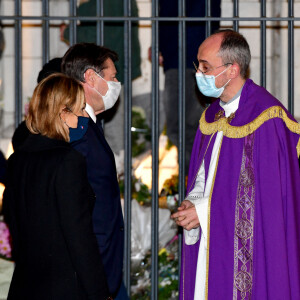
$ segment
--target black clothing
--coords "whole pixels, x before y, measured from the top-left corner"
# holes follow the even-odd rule
[[[109,293],[101,259],[93,229],[91,216],[95,199],[94,194],[88,182],[85,159],[66,142],[52,139],[39,135],[30,135],[26,140],[8,160],[8,169],[6,185],[3,201],[4,216],[11,232],[13,247],[13,256],[16,264],[9,292],[8,300],[15,299],[42,300],[53,299],[57,300],[80,299],[107,299]]]

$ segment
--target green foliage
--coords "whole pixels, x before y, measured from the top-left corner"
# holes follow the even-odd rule
[[[173,145],[174,145],[168,137],[168,139],[166,147],[167,150],[170,150]]]
[[[133,194],[133,198],[137,200],[140,204],[144,204],[149,202],[150,203],[151,198],[151,194],[148,188],[145,184],[140,183],[140,188],[138,192],[136,190]]]
[[[136,131],[132,131],[132,156],[135,157],[144,152],[146,148],[146,143],[151,141],[151,136],[150,129],[147,124],[146,125],[145,119],[142,114],[138,109],[133,109],[132,112],[132,127],[139,129],[137,130],[141,130],[144,132]]]
[[[131,185],[132,199],[136,199],[141,205],[146,205],[151,203],[151,194],[147,185],[144,184],[136,178],[132,177]],[[124,183],[124,179],[120,179],[119,182],[119,186],[120,190],[121,198],[124,198],[124,192],[125,188]]]
[[[168,138],[166,146],[166,150],[170,150],[173,145],[174,145],[169,138]],[[163,135],[167,136],[167,128],[165,124],[162,132]]]

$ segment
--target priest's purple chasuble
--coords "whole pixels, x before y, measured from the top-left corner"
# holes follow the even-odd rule
[[[300,152],[300,126],[279,101],[264,89],[248,79],[243,88],[238,108],[234,115],[225,118],[223,110],[217,100],[203,113],[195,139],[190,164],[187,194],[193,189],[198,171],[202,162],[208,167],[217,131],[223,131],[223,136],[209,200],[206,278],[206,299],[210,300],[223,299],[288,300],[300,299],[300,173],[298,159]],[[180,299],[189,300],[194,299],[195,280],[200,239],[195,245],[186,245],[183,240],[181,272]],[[206,167],[206,179],[208,171]]]

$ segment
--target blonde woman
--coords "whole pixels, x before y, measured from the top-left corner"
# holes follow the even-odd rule
[[[41,81],[34,91],[30,104],[26,124],[31,133],[24,143],[9,159],[8,173],[3,202],[5,219],[11,232],[15,268],[9,292],[8,299],[54,300],[81,299],[110,299],[106,279],[96,241],[93,231],[91,215],[95,198],[87,179],[85,158],[71,147],[69,141],[80,139],[86,132],[88,120],[85,116],[85,105],[84,92],[80,83],[62,74],[54,74]]]

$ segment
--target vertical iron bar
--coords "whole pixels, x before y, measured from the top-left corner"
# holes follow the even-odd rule
[[[125,151],[125,158],[124,162],[125,166],[125,176],[124,180],[125,184],[124,193],[125,235],[124,264],[124,280],[128,295],[130,296],[131,284],[130,276],[131,266],[131,202],[132,194],[131,187],[132,165],[132,150],[131,129],[132,119],[131,110],[132,104],[131,65],[132,42],[131,44],[132,33],[131,35],[132,23],[129,19],[124,22],[124,104],[120,103],[124,106],[124,123]],[[124,0],[124,16],[131,16],[131,4],[130,0]]]
[[[178,23],[178,30],[179,34],[178,47],[179,51],[178,64],[179,68],[178,71],[178,86],[179,96],[177,106],[178,104],[179,135],[179,155],[178,153],[179,161],[179,201],[181,202],[184,197],[184,184],[185,162],[185,127],[185,77],[186,55],[186,51],[185,47],[186,41],[186,22],[181,19]],[[185,17],[185,0],[178,0],[179,7],[178,11],[179,13],[179,17]]]
[[[100,18],[104,16],[103,0],[97,0],[96,5],[96,16],[98,17],[97,21],[96,32],[96,41],[97,45],[103,45],[104,43],[104,21]]]
[[[152,135],[152,199],[151,222],[151,300],[158,300],[158,220],[158,178],[159,174],[158,170],[159,144],[158,146],[159,140],[159,47],[158,36],[159,24],[157,20],[152,21],[152,98],[152,104],[151,102],[152,110],[152,129],[151,127]],[[158,17],[158,0],[152,0],[152,17]]]
[[[97,21],[96,32],[96,41],[97,45],[99,45],[103,46],[104,42],[104,22],[102,18],[100,21],[100,23],[98,19]],[[100,18],[104,16],[104,0],[97,0],[97,5],[96,10],[97,16],[100,16]],[[105,122],[103,118],[101,121],[101,123],[102,127],[105,133]]]
[[[205,0],[205,16],[207,17],[211,17],[211,0]],[[211,28],[211,21],[206,21],[206,37],[207,37],[211,35],[212,26]]]
[[[42,23],[42,63],[43,65],[49,61],[49,20],[43,20]],[[42,15],[46,17],[50,16],[49,15],[49,1],[47,0],[43,0],[42,3]]]
[[[178,33],[179,38],[178,43],[179,55],[178,60],[178,93],[179,97],[178,102],[179,137],[179,147],[178,151],[179,165],[179,184],[178,188],[179,196],[179,204],[183,201],[185,194],[185,129],[186,131],[185,125],[186,113],[185,109],[186,87],[186,47],[186,21],[179,21],[178,26]],[[180,0],[178,3],[178,17],[186,17],[185,0]],[[179,278],[180,278],[181,262],[182,234],[180,234],[178,242],[179,247],[178,252],[178,266]],[[178,282],[180,286],[180,279]],[[179,291],[179,285],[178,288]]]
[[[22,21],[16,19],[14,29],[15,27],[15,42],[14,40],[15,46],[15,128],[22,120]],[[15,0],[15,16],[20,17],[22,16],[22,5],[21,0]]]
[[[266,87],[266,22],[267,21],[263,20],[261,22],[261,48],[260,73],[261,71],[260,78],[260,83],[262,87]],[[266,17],[266,0],[261,0],[261,17]]]
[[[69,27],[69,41],[71,46],[76,43],[77,38],[76,25],[77,23],[75,19],[74,20],[70,20]],[[70,14],[71,17],[75,17],[77,14],[77,0],[70,0],[69,4]]]
[[[239,15],[239,4],[238,0],[234,0],[233,7],[233,15],[234,17],[238,17]],[[238,33],[239,27],[239,22],[238,20],[234,20],[233,23],[233,30],[237,31]]]
[[[292,20],[288,22],[288,109],[291,114],[294,115],[294,21]],[[289,0],[288,3],[288,17],[294,17],[294,2],[293,0]]]

